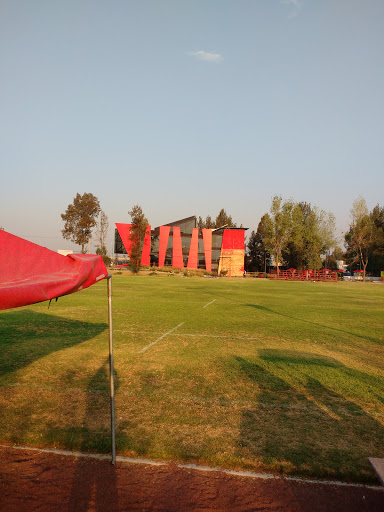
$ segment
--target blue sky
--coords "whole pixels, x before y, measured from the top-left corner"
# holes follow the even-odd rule
[[[77,193],[91,192],[97,196],[110,221],[109,249],[111,249],[114,222],[129,222],[128,209],[139,203],[153,226],[192,215],[215,216],[222,207],[238,222],[254,230],[276,194],[308,203],[335,214],[339,234],[348,227],[350,207],[359,194],[366,198],[369,209],[384,202],[384,100],[384,2],[380,0],[109,0],[1,0],[0,11],[0,225],[8,231],[55,250],[76,247],[61,238],[61,215]]]

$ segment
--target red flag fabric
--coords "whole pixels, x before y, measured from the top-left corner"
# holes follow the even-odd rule
[[[108,273],[101,256],[95,255],[71,254],[64,256],[4,231],[0,230],[0,310],[19,307],[51,299],[76,292],[89,286],[107,277]]]

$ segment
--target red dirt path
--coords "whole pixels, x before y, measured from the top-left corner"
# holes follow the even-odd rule
[[[213,511],[228,512],[275,511],[292,512],[380,512],[384,512],[384,492],[383,488],[342,487],[332,485],[290,481],[285,479],[262,479],[234,476],[218,472],[205,472],[179,468],[175,465],[154,466],[138,464],[129,464],[118,462],[115,467],[108,461],[59,455],[10,447],[0,447],[0,512],[109,512],[132,511],[181,512],[186,511],[204,512]]]

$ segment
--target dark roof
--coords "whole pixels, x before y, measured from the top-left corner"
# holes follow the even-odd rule
[[[174,221],[170,223],[162,224],[161,226],[178,226],[181,224],[194,220],[196,225],[196,216],[193,216]],[[160,226],[157,226],[157,227],[153,229],[158,229]]]
[[[171,222],[166,224],[162,224],[162,226],[168,226],[172,227],[175,226],[179,226],[188,222],[194,221],[194,224],[196,228],[197,226],[197,221],[196,216],[191,216],[186,218],[185,218]],[[238,227],[230,227],[226,225],[223,226],[219,228],[212,228],[212,232],[219,231],[224,229],[237,230],[247,230],[250,228]],[[159,231],[160,226],[156,226],[152,231],[156,232],[160,232]]]
[[[213,232],[218,231],[226,229],[229,230],[244,230],[244,231],[249,229],[250,228],[240,227],[230,227],[225,225],[219,228],[213,228]]]
[[[164,225],[169,226],[178,226],[187,222],[194,220],[196,225],[196,216],[193,216],[189,217],[172,222]]]

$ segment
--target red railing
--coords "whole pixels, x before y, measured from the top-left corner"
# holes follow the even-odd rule
[[[302,270],[290,269],[288,270],[279,270],[279,272],[273,269],[270,273],[271,279],[280,280],[305,281],[305,280],[318,281],[337,281],[338,277],[337,272],[332,271],[328,269],[323,269],[319,271],[307,270]]]

